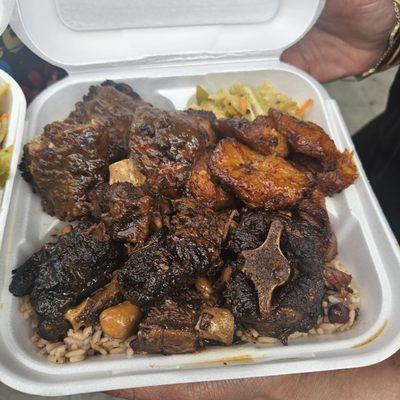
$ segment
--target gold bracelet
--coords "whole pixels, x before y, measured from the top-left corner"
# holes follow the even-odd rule
[[[388,41],[387,47],[385,51],[374,66],[363,73],[356,77],[361,80],[366,78],[370,76],[375,73],[384,71],[395,65],[400,64],[400,0],[392,0],[393,4],[396,22],[389,36]]]

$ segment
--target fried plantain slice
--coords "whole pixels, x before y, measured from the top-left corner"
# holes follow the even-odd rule
[[[338,158],[340,154],[333,141],[321,127],[313,123],[300,120],[288,114],[275,109],[270,109],[269,115],[273,120],[277,129],[288,141],[295,152],[314,158],[321,162],[324,171],[329,171],[335,169]]]
[[[263,207],[268,210],[285,208],[298,202],[310,185],[307,175],[294,168],[290,163],[279,157],[260,155],[234,139],[222,139],[215,148],[209,160],[209,166],[212,176],[236,195],[241,200],[251,207]]]
[[[291,156],[291,160],[295,166],[303,172],[308,174],[310,178],[315,184],[325,195],[330,196],[341,192],[351,185],[358,177],[358,172],[353,157],[353,153],[346,149],[345,149],[343,153],[338,153],[335,169],[328,171],[324,171],[321,165],[321,163],[307,156],[299,154],[295,154]]]
[[[213,181],[208,166],[209,154],[204,154],[196,163],[193,168],[187,183],[187,188],[188,194],[192,196],[195,200],[208,207],[216,211],[228,208],[234,205],[234,197]]]
[[[339,154],[337,161],[337,165],[335,169],[331,171],[317,173],[317,182],[320,187],[326,195],[331,196],[336,193],[340,193],[341,192],[354,183],[354,182],[358,177],[358,171],[353,159],[353,153],[346,149],[343,153]]]
[[[285,138],[275,128],[273,119],[268,116],[258,116],[255,120],[251,122],[243,118],[239,119],[229,118],[231,119],[220,119],[215,122],[215,126],[219,133],[226,137],[233,137],[240,141],[259,153],[265,155],[274,155],[284,157],[288,156],[288,146]]]

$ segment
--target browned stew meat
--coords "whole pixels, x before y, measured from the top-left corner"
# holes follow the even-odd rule
[[[68,326],[65,322],[63,316],[70,306],[79,302],[99,288],[111,281],[113,271],[121,266],[124,256],[118,243],[113,242],[105,230],[104,224],[80,223],[68,233],[60,236],[57,243],[45,245],[39,252],[34,254],[30,259],[14,271],[10,291],[17,296],[30,294],[31,303],[39,318],[39,332],[45,339],[56,339],[61,335],[65,335]]]
[[[106,127],[109,138],[108,157],[110,162],[125,158],[128,154],[129,132],[134,112],[141,107],[147,108],[152,106],[144,102],[137,93],[133,91],[131,87],[125,84],[119,84],[112,81],[105,81],[99,86],[91,86],[88,94],[84,96],[83,101],[77,103],[74,110],[67,119],[67,122],[78,124],[90,123],[94,119]]]
[[[20,168],[25,179],[40,197],[45,211],[63,220],[77,221],[76,226],[58,237],[57,241],[46,244],[13,272],[10,290],[15,296],[28,296],[39,319],[39,334],[46,339],[58,340],[64,337],[67,329],[109,322],[113,314],[134,312],[129,325],[118,329],[118,338],[133,335],[131,346],[135,352],[174,354],[192,352],[209,345],[230,345],[241,340],[234,334],[239,329],[255,329],[260,335],[279,338],[285,345],[290,334],[297,331],[306,332],[315,326],[322,311],[322,301],[326,288],[340,288],[348,283],[349,275],[323,267],[337,254],[337,245],[325,205],[325,196],[341,192],[357,179],[357,171],[349,151],[340,152],[321,127],[276,110],[251,122],[243,119],[217,119],[212,113],[199,111],[164,111],[146,103],[126,84],[107,81],[99,86],[94,86],[65,121],[46,125],[44,132],[25,145]]]
[[[51,215],[64,220],[75,220],[86,216],[89,212],[89,191],[99,183],[104,181],[107,175],[108,162],[107,158],[108,146],[108,137],[103,127],[95,123],[83,125],[73,125],[62,122],[54,122],[44,127],[44,132],[24,146],[24,151],[20,169],[25,180],[32,185],[32,189],[40,195],[44,210]]]

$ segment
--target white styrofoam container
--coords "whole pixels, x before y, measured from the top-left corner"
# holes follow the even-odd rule
[[[0,109],[1,113],[6,112],[9,114],[9,124],[7,137],[4,143],[4,147],[8,147],[10,145],[14,145],[14,148],[10,165],[10,175],[4,187],[0,189],[0,249],[5,229],[7,215],[11,199],[14,179],[17,173],[17,170],[22,142],[23,130],[26,107],[26,101],[21,89],[12,77],[0,69],[0,86],[7,84],[9,85],[9,90],[0,100]]]
[[[42,212],[40,202],[20,176],[16,176],[6,229],[7,234],[0,253],[0,316],[0,378],[4,383],[24,392],[43,395],[63,395],[121,388],[264,376],[365,366],[386,359],[400,347],[400,315],[394,310],[400,303],[400,292],[396,287],[400,280],[400,260],[399,249],[359,163],[360,177],[352,187],[328,201],[327,205],[333,227],[338,237],[339,257],[349,268],[362,296],[361,313],[353,329],[347,332],[321,337],[311,337],[293,341],[286,347],[279,345],[241,345],[229,347],[213,347],[195,354],[167,356],[155,355],[137,355],[130,359],[119,356],[89,359],[77,364],[53,365],[38,356],[30,340],[31,328],[18,314],[18,300],[7,292],[12,270],[41,245],[60,222]],[[258,24],[213,26],[128,29],[73,31],[58,18],[55,0],[41,0],[40,16],[30,0],[18,0],[13,22],[17,34],[35,51],[43,57],[68,69],[71,76],[50,87],[37,97],[28,109],[23,141],[31,140],[49,121],[65,117],[90,86],[107,78],[128,83],[147,101],[165,109],[184,108],[194,95],[196,85],[200,84],[211,91],[239,80],[251,86],[268,80],[279,89],[300,101],[310,97],[314,99],[314,105],[309,117],[327,130],[340,149],[354,147],[337,106],[320,84],[305,73],[278,60],[281,51],[304,34],[311,27],[324,3],[318,0],[281,0],[274,19]],[[44,33],[43,24],[53,37]],[[225,8],[230,1],[221,1]]]

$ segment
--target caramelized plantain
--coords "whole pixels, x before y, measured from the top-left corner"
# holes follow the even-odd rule
[[[340,193],[352,184],[354,183],[358,176],[357,168],[353,160],[353,154],[346,149],[343,153],[339,154],[337,161],[337,165],[335,169],[331,171],[317,173],[317,182],[326,195],[331,196],[336,193]]]
[[[240,119],[220,119],[215,122],[215,126],[220,134],[221,134],[225,137],[233,137],[240,141],[259,153],[265,155],[274,155],[284,157],[288,156],[288,148],[286,140],[281,133],[276,130],[272,118],[267,116],[258,116],[254,121],[250,122],[244,118]]]
[[[297,203],[303,196],[310,184],[307,175],[294,168],[290,163],[279,157],[271,156],[263,156],[253,151],[246,146],[233,139],[223,139],[218,144],[210,157],[209,166],[212,175],[250,207],[258,207],[262,206],[269,210],[284,208]]]
[[[358,171],[353,159],[353,153],[346,149],[343,153],[339,153],[336,161],[336,165],[334,169],[329,171],[324,171],[320,163],[310,157],[299,154],[292,155],[291,160],[297,168],[308,174],[313,182],[324,194],[330,196],[341,192],[354,183],[358,176]]]
[[[187,183],[187,191],[195,200],[208,207],[216,211],[231,207],[234,203],[234,197],[213,181],[207,163],[209,156],[205,154],[196,162],[193,168],[189,179]]]
[[[337,149],[333,141],[321,127],[313,123],[300,120],[288,114],[275,109],[270,109],[269,115],[273,120],[277,129],[288,141],[294,152],[306,155],[315,159],[321,162],[324,171],[329,171],[335,169],[337,160],[340,154]]]

